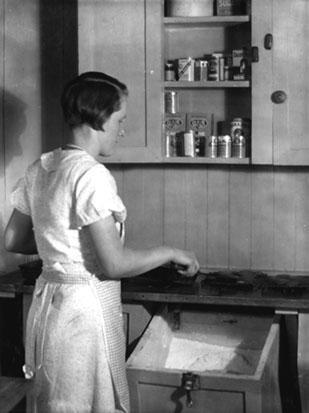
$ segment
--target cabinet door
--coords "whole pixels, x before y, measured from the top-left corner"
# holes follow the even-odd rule
[[[285,165],[309,165],[309,142],[308,138],[309,122],[309,85],[308,81],[309,61],[308,57],[309,49],[308,37],[309,33],[308,21],[309,17],[309,4],[307,0],[277,0],[267,1],[253,0],[252,7],[252,23],[253,45],[259,46],[260,56],[259,62],[253,65],[252,94],[253,134],[252,143],[253,147],[252,156],[253,163],[269,163]],[[268,33],[273,35],[273,45],[271,49],[266,49],[264,43],[265,37]]]
[[[119,143],[115,154],[109,158],[104,158],[104,162],[147,162],[156,161],[161,158],[161,131],[162,95],[160,87],[161,81],[161,28],[162,10],[161,0],[78,0],[79,71],[96,70],[106,72],[127,84],[129,91],[128,112],[125,130],[125,138]]]

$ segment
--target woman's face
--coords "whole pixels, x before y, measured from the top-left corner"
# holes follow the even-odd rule
[[[122,99],[121,106],[119,111],[113,113],[109,118],[103,125],[104,131],[100,132],[102,135],[100,138],[100,154],[104,156],[109,156],[113,154],[115,147],[119,137],[124,137],[124,122],[126,118],[126,109],[127,103],[126,99]]]

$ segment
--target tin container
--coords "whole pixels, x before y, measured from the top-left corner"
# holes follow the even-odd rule
[[[194,131],[192,130],[188,130],[190,131],[184,133],[183,138],[184,152],[184,156],[193,157],[195,156],[195,140]]]
[[[225,158],[230,158],[231,156],[231,154],[232,140],[230,135],[221,135],[219,136],[218,137],[218,149],[217,153],[218,157]]]
[[[211,158],[216,158],[217,156],[218,141],[217,136],[212,135],[207,137],[206,136],[205,147],[205,156]]]
[[[230,126],[230,133],[232,140],[237,136],[243,135],[245,138],[249,139],[250,135],[250,120],[246,118],[242,118],[238,117],[240,118],[235,118],[231,121]]]
[[[220,58],[224,57],[222,53],[213,53],[210,57],[209,61],[208,72],[208,80],[213,81],[218,81],[219,79],[219,72]]]
[[[208,79],[208,61],[204,59],[197,59],[195,65],[195,81],[207,81]]]
[[[245,158],[247,154],[247,144],[245,136],[241,135],[238,135],[234,137],[232,141],[232,157],[238,158],[241,159]]]
[[[175,71],[174,62],[171,62],[169,61],[165,63],[165,80],[168,81],[175,81]]]
[[[177,92],[173,91],[166,91],[165,94],[165,113],[176,114],[179,110],[179,97]]]
[[[206,138],[205,133],[204,131],[200,131],[195,133],[195,156],[200,157],[204,157],[205,155],[205,148]]]
[[[220,81],[224,81],[225,79],[224,69],[225,65],[225,58],[222,56],[223,57],[219,57],[219,79]]]
[[[189,58],[182,58],[178,59],[178,80],[183,81],[194,81],[195,61],[196,60],[191,57],[187,57]]]
[[[177,156],[177,147],[176,132],[167,132],[166,137],[166,157],[173,157]]]

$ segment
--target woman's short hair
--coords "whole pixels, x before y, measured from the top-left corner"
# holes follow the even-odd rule
[[[115,112],[120,110],[122,101],[128,94],[128,90],[125,84],[110,76],[101,72],[86,72],[71,80],[64,88],[61,98],[61,104],[65,121],[72,129],[83,124],[87,124],[95,130],[104,130],[103,126],[107,119]]]

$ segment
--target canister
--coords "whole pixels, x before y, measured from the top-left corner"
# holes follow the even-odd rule
[[[175,67],[174,62],[168,61],[165,64],[165,81],[175,81]]]
[[[231,141],[232,143],[231,136],[229,135],[222,135],[218,136],[218,151],[217,153],[218,157],[225,158],[230,158],[231,156]]]
[[[176,136],[176,132],[172,132],[170,131],[166,133],[166,157],[173,157],[177,156],[177,147]]]
[[[195,62],[195,75],[194,80],[197,81],[207,81],[208,79],[208,61],[205,59],[197,59]]]
[[[194,81],[195,64],[195,60],[191,57],[186,57],[188,58],[179,58],[178,61],[178,80],[183,81]]]
[[[170,90],[165,92],[165,113],[175,114],[176,113],[179,111],[179,100],[178,93],[175,91],[170,91]]]
[[[195,142],[194,131],[192,130],[188,130],[190,131],[185,132],[183,136],[184,148],[184,156],[194,157],[195,155]]]
[[[215,158],[217,157],[217,153],[218,141],[217,136],[213,135],[206,137],[205,148],[205,156],[211,158]]]
[[[241,159],[246,157],[247,148],[246,139],[244,135],[238,134],[236,135],[235,135],[232,141],[232,157],[238,158]]]

